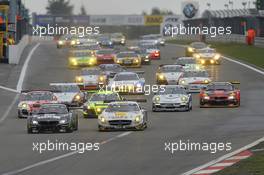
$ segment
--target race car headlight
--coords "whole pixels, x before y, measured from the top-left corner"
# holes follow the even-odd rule
[[[205,64],[205,60],[201,60],[201,62],[200,60],[201,64]]]
[[[158,77],[159,80],[164,80],[165,78],[166,77],[162,74],[159,74]]]
[[[154,103],[159,103],[160,101],[160,97],[155,97],[154,99]]]
[[[28,107],[29,107],[27,103],[23,103],[22,105],[21,103],[21,108],[24,109],[28,109]]]
[[[214,57],[215,60],[219,60],[221,56],[220,54],[216,54]]]
[[[98,113],[102,112],[102,109],[100,108],[96,108],[96,112]]]
[[[59,45],[63,45],[64,42],[60,40],[58,42]]]
[[[187,102],[188,98],[186,96],[182,96],[181,99],[181,101],[186,102]]]
[[[79,76],[75,78],[76,82],[81,83],[83,82],[83,77]]]
[[[141,121],[141,116],[139,115],[135,117],[135,122],[138,123]]]
[[[39,122],[34,120],[33,119],[32,124],[37,125],[38,123]]]
[[[74,101],[80,101],[81,97],[78,93],[74,98]]]
[[[103,123],[107,122],[106,121],[105,117],[101,116],[100,115],[99,120]]]
[[[70,64],[75,65],[77,65],[77,60],[74,58],[70,58]]]
[[[121,43],[124,43],[125,42],[125,38],[122,38],[121,41]]]
[[[63,120],[60,120],[59,123],[61,124],[65,124],[67,122],[64,118]]]
[[[121,60],[117,59],[116,61],[119,65],[121,62]]]
[[[203,97],[203,99],[208,100],[211,98],[206,94],[204,94]]]
[[[188,47],[188,52],[194,52],[194,49],[190,47]]]
[[[186,81],[185,80],[181,80],[179,83],[179,84],[184,85],[186,84]]]
[[[136,86],[137,88],[141,88],[142,86],[142,84],[141,83],[137,83]]]
[[[209,80],[204,80],[204,83],[207,84],[209,83]]]
[[[215,62],[215,60],[213,59],[209,61],[211,62],[209,63],[214,64]]]
[[[145,56],[146,59],[150,59],[149,58],[148,54],[147,56]]]
[[[104,76],[100,76],[99,79],[100,82],[102,82],[106,79],[105,78]]]
[[[198,59],[202,57],[198,54],[194,54],[194,56],[193,54],[194,58]]]
[[[227,97],[229,98],[227,99],[232,100],[236,98],[232,95],[231,95]]]
[[[201,67],[197,65],[195,68],[196,70],[200,70],[201,68]]]
[[[139,59],[134,59],[135,64],[136,63],[139,63]]]
[[[76,43],[75,39],[74,41],[73,39],[71,42],[71,45],[75,45]]]
[[[96,58],[92,58],[89,60],[89,64],[94,64],[96,62]]]

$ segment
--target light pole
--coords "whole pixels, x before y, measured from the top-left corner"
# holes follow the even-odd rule
[[[245,10],[246,8],[247,2],[242,2],[242,4],[244,7]]]
[[[206,5],[207,5],[208,9],[211,9],[211,3],[208,2]]]
[[[231,5],[231,9],[233,9],[233,1],[229,0],[228,4],[229,2],[229,5]]]

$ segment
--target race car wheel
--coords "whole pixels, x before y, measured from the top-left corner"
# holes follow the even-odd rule
[[[33,133],[32,128],[27,127],[29,128],[27,128],[27,133],[30,134],[32,134]]]
[[[78,129],[78,125],[79,121],[78,123],[78,118],[77,118],[74,129],[76,132]]]
[[[147,127],[147,123],[145,123],[136,127],[136,130],[140,131],[144,131]]]
[[[68,126],[68,128],[66,128],[66,132],[68,133],[72,133],[74,129],[73,128],[72,126]]]
[[[98,131],[101,132],[105,131],[104,127],[100,125],[98,125]]]

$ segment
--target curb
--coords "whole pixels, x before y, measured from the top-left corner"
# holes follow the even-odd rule
[[[214,164],[210,166],[200,170],[192,175],[208,175],[213,174],[226,168],[227,167],[231,166],[239,162],[244,159],[246,159],[252,156],[254,154],[251,151],[247,150],[245,150],[233,156],[221,161]]]

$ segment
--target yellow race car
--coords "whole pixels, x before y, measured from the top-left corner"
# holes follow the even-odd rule
[[[141,67],[141,57],[137,54],[135,52],[127,51],[125,52],[121,52],[117,54],[116,55],[114,59],[115,63],[118,64],[119,64],[126,67]]]
[[[97,65],[97,61],[96,57],[93,52],[94,51],[86,50],[71,50],[69,56],[68,61],[68,65],[70,68],[85,67],[89,66],[93,66]]]

